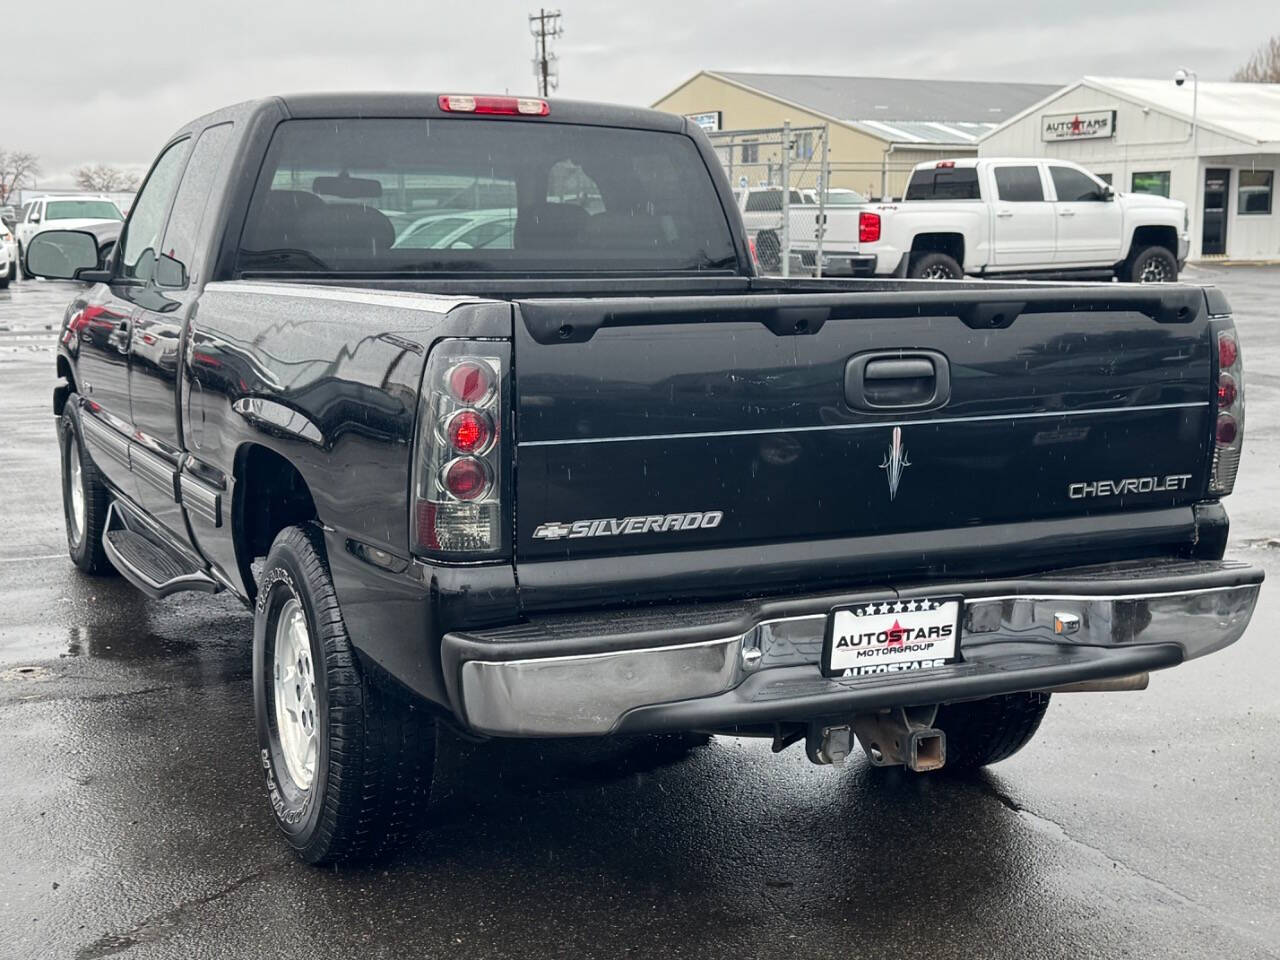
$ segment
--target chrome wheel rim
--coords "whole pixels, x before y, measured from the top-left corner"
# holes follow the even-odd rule
[[[920,275],[920,279],[943,280],[956,279],[953,273],[947,266],[940,264],[936,264],[922,271]]]
[[[72,538],[75,544],[79,544],[86,524],[86,502],[80,453],[77,440],[72,436],[68,447],[69,469],[69,490],[71,505],[70,517]]]
[[[317,751],[315,677],[308,629],[304,612],[297,598],[291,598],[283,605],[276,623],[274,649],[274,697],[276,720],[281,750],[287,771],[297,787],[303,790],[309,789],[314,778]]]
[[[1139,276],[1139,283],[1161,283],[1170,281],[1169,273],[1164,260],[1152,259],[1145,264]]]

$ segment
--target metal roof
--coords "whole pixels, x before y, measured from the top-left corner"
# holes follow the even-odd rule
[[[1167,78],[1160,79],[1086,76],[1083,83],[1096,89],[1112,92],[1127,99],[1148,104],[1164,112],[1190,120],[1195,109],[1199,124],[1218,128],[1229,135],[1257,143],[1280,141],[1280,84],[1199,81],[1198,104],[1193,109],[1194,83],[1190,81],[1179,87]]]
[[[712,71],[708,74],[850,124],[874,136],[900,143],[944,144],[971,144],[990,130],[1061,89],[1061,85],[983,81],[961,81]]]

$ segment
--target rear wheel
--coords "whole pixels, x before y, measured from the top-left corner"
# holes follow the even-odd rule
[[[1127,266],[1125,279],[1130,282],[1141,283],[1162,283],[1175,282],[1178,276],[1177,263],[1172,253],[1167,248],[1160,246],[1149,246],[1138,251],[1131,258]]]
[[[319,531],[309,525],[285,528],[275,539],[263,568],[255,614],[253,677],[260,755],[277,824],[299,857],[313,864],[375,859],[412,834],[427,804],[435,754],[435,724],[424,708],[372,683],[356,658],[333,588]]]
[[[962,279],[963,273],[962,269],[955,259],[945,253],[937,252],[912,254],[907,277],[918,279],[943,280],[955,280]]]
[[[99,575],[116,573],[103,550],[102,538],[111,495],[84,445],[79,420],[75,412],[76,397],[74,393],[67,401],[59,426],[61,454],[62,492],[65,525],[69,555],[77,567],[86,573]]]
[[[26,271],[24,267],[24,252],[23,247],[20,243],[18,246],[17,275],[19,279],[30,279],[30,275]]]
[[[974,769],[1001,761],[1011,756],[1027,744],[1034,736],[1048,707],[1050,694],[1033,692],[997,696],[975,701],[940,705],[933,725],[946,733],[946,768]]]

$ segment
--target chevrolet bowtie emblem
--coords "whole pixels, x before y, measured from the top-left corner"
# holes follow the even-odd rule
[[[892,442],[889,450],[885,455],[880,468],[886,470],[891,502],[895,499],[902,473],[905,468],[911,465],[907,452],[902,443],[902,432],[900,427],[894,427],[892,435]]]

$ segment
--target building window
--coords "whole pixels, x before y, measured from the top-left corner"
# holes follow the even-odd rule
[[[1132,174],[1132,192],[1158,195],[1166,198],[1170,196],[1170,171],[1159,171],[1157,172],[1136,172]]]
[[[1096,173],[1095,176],[1108,185],[1113,185],[1113,174],[1109,172],[1105,173]]]
[[[793,151],[793,156],[798,159],[804,159],[811,158],[814,152],[813,147],[813,136],[812,132],[804,132],[795,135],[793,139],[794,148]]]
[[[1240,170],[1238,176],[1238,191],[1237,214],[1242,215],[1270,214],[1272,210],[1272,194],[1274,171],[1268,170]]]
[[[741,163],[750,164],[758,163],[759,149],[759,143],[750,141],[742,143],[741,148]]]

